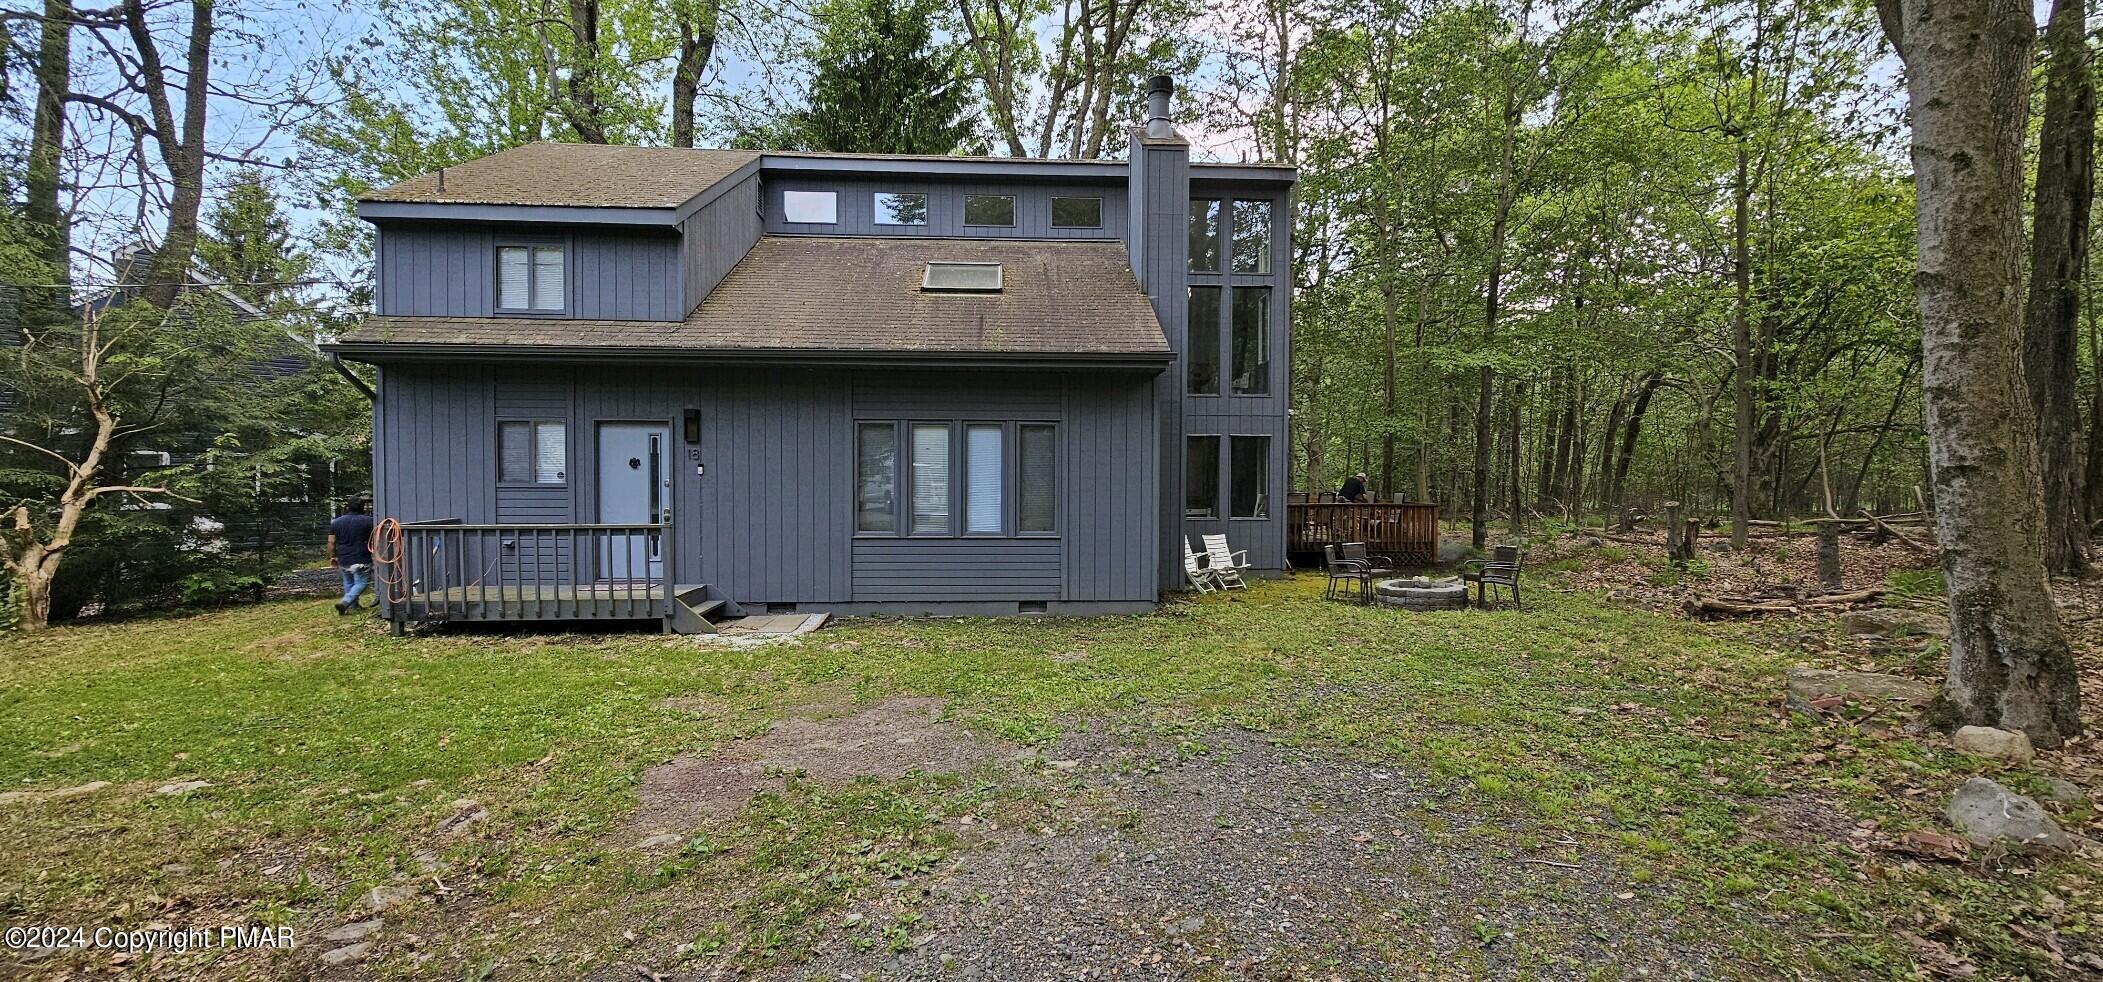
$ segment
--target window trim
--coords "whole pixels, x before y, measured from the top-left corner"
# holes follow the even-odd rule
[[[992,194],[964,193],[962,204],[962,213],[960,217],[962,226],[968,228],[1016,228],[1019,224],[1020,203],[1017,194]],[[1004,223],[989,223],[971,222],[969,215],[972,198],[1001,198],[1009,201],[1009,220]]]
[[[784,188],[780,194],[782,222],[787,225],[826,226],[836,226],[840,224],[840,194],[837,189],[815,188]],[[802,221],[789,217],[789,198],[791,194],[806,195],[829,195],[832,202],[832,218],[828,221]]]
[[[870,197],[872,226],[904,228],[919,228],[928,226],[931,213],[931,207],[928,202],[929,194],[924,191],[872,191]],[[883,220],[883,210],[878,200],[884,196],[899,197],[917,197],[921,199],[922,219],[917,222],[900,222]]]
[[[1184,232],[1186,247],[1186,274],[1196,276],[1222,277],[1229,275],[1231,261],[1226,255],[1231,236],[1231,196],[1205,195],[1192,194],[1189,200]],[[1195,266],[1194,253],[1189,250],[1190,230],[1201,203],[1219,206],[1211,238],[1213,242],[1217,265],[1209,269],[1201,269]]]
[[[1185,433],[1183,453],[1184,458],[1182,500],[1180,506],[1184,521],[1221,521],[1223,512],[1230,510],[1222,507],[1220,498],[1222,490],[1220,476],[1225,467],[1227,454],[1226,434],[1216,433]],[[1216,441],[1213,470],[1212,511],[1211,515],[1191,515],[1189,506],[1190,500],[1189,476],[1190,470],[1190,442],[1199,439],[1208,439]]]
[[[917,417],[854,417],[854,492],[848,496],[855,539],[987,540],[1010,539],[1056,539],[1060,537],[1060,481],[1063,475],[1058,439],[1060,420],[1037,417],[1005,419],[970,416],[939,418]],[[948,488],[950,523],[946,532],[914,532],[912,506],[913,429],[917,426],[944,426],[949,433],[950,481]],[[861,529],[859,500],[861,432],[864,427],[891,426],[898,439],[894,464],[894,528],[890,531],[870,531]],[[973,426],[997,426],[1001,436],[1001,500],[999,511],[1001,530],[997,532],[969,532],[968,500],[970,467],[967,428]],[[1051,529],[1025,532],[1020,527],[1021,492],[1020,433],[1023,426],[1044,427],[1052,433]]]
[[[571,436],[568,417],[500,415],[495,418],[497,486],[501,488],[526,488],[549,489],[567,488],[571,486]],[[560,470],[562,480],[558,482],[541,482],[536,479],[524,481],[508,481],[503,479],[502,434],[504,424],[521,423],[527,426],[528,471],[537,477],[539,470],[539,428],[544,425],[559,424],[564,426],[562,466]]]
[[[1048,194],[1047,227],[1055,229],[1104,229],[1104,197],[1099,195],[1065,194]],[[1077,225],[1060,224],[1057,219],[1057,203],[1062,200],[1093,200],[1096,204],[1096,220],[1093,224]]]
[[[491,275],[491,311],[494,316],[518,317],[566,318],[571,316],[574,275],[574,265],[569,258],[575,253],[569,236],[499,236],[493,242],[489,254],[492,260]],[[561,303],[557,309],[532,308],[538,269],[533,250],[550,248],[557,250],[562,256],[562,281],[559,288]],[[502,251],[511,248],[528,249],[527,307],[505,307],[502,283]]]

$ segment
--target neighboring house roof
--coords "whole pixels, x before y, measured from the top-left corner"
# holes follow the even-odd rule
[[[675,209],[760,157],[758,152],[577,144],[532,143],[417,176],[365,194],[362,201],[425,204],[480,204],[526,206]]]
[[[340,340],[337,350],[365,357],[463,349],[504,353],[730,354],[792,357],[921,356],[934,360],[973,355],[989,359],[1166,362],[1170,349],[1120,242],[849,237],[764,236],[683,322],[373,316]],[[948,261],[1001,263],[1004,289],[996,294],[931,293],[921,290],[926,263]]]

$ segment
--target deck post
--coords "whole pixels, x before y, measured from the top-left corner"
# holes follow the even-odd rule
[[[657,527],[660,538],[661,564],[661,585],[663,593],[662,620],[662,634],[674,634],[674,583],[676,576],[676,569],[674,549],[674,525],[668,512],[662,524]]]

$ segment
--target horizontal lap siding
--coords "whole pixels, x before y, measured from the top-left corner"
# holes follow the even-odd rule
[[[1061,567],[1060,542],[1047,539],[952,539],[930,540],[867,538],[853,540],[853,598],[856,602],[941,601],[945,602],[1055,600],[1061,598]]]

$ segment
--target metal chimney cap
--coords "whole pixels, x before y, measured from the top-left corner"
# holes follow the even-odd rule
[[[1174,81],[1171,76],[1163,74],[1149,77],[1148,94],[1160,93],[1173,94],[1175,87]]]

